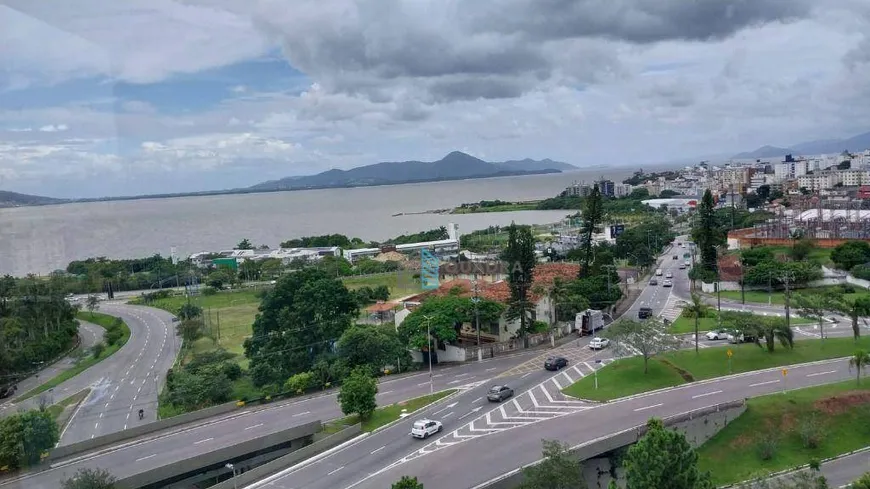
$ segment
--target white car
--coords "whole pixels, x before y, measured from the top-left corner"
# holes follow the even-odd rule
[[[606,338],[599,337],[595,337],[589,344],[589,348],[595,350],[599,350],[605,348],[610,345],[610,340]]]
[[[414,422],[411,431],[411,436],[416,438],[425,439],[434,434],[441,432],[443,428],[442,422],[427,419],[423,419]]]
[[[672,287],[673,285],[672,281],[670,280],[664,280],[663,285],[663,287]]]
[[[670,279],[674,277],[673,276],[672,272],[668,271],[665,276],[666,279]]]
[[[706,338],[709,340],[724,340],[729,339],[729,333],[725,330],[714,330],[706,333]]]

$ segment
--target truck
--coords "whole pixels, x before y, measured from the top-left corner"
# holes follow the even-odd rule
[[[605,325],[604,313],[599,310],[588,309],[577,314],[575,318],[575,324],[581,336],[592,334],[594,331],[602,329]]]

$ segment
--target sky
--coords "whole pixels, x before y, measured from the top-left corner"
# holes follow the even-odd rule
[[[490,161],[545,157],[581,166],[630,166],[729,155],[768,144],[784,147],[809,140],[851,136],[870,130],[870,4],[863,0],[150,0],[52,2],[0,0],[0,189],[59,197],[90,197],[239,188],[266,180],[387,161],[436,160],[456,149]]]

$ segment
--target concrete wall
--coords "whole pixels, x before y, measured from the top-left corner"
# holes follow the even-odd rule
[[[610,478],[610,462],[599,456],[634,443],[646,433],[646,425],[629,428],[623,431],[578,445],[571,450],[584,463],[584,472],[587,476],[587,485],[591,488],[606,488]],[[697,446],[704,442],[745,411],[745,402],[741,400],[700,409],[665,419],[664,424],[685,434],[690,444]],[[514,489],[523,482],[522,469],[517,469],[485,484],[480,485],[475,489]],[[617,475],[622,471],[616,470]]]
[[[203,468],[222,463],[263,449],[268,447],[295,440],[302,440],[313,435],[321,430],[321,421],[316,421],[251,440],[186,459],[158,468],[150,470],[119,480],[115,485],[120,489],[136,489],[146,485],[153,484],[194,471],[198,468]]]
[[[466,359],[466,350],[462,348],[451,345],[445,345],[446,350],[437,349],[438,358],[439,362],[464,362]]]
[[[240,408],[233,402],[165,419],[102,436],[72,444],[58,447],[50,452],[47,461],[51,462],[71,455],[94,450],[98,448],[177,426],[230,412]]]
[[[282,457],[241,474],[234,479],[229,479],[210,487],[209,489],[235,489],[236,486],[243,487],[283,470],[347,441],[361,433],[361,425],[357,424],[322,439]]]

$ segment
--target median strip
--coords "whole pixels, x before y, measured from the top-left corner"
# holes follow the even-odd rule
[[[368,419],[362,422],[362,432],[374,432],[429,406],[457,392],[456,388],[443,391],[378,408]],[[360,422],[357,415],[352,415],[324,424],[324,433],[335,433]]]

